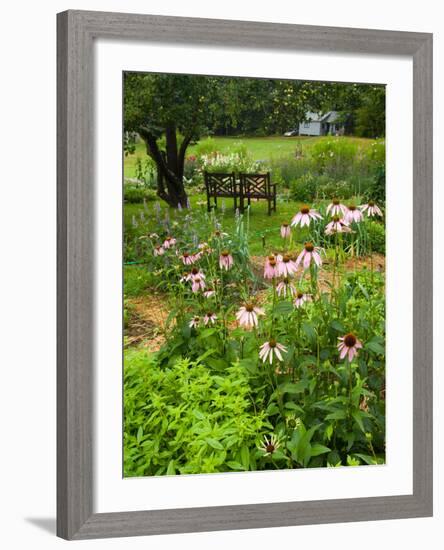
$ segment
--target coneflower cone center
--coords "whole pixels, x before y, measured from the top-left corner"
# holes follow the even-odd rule
[[[269,261],[269,265],[272,267],[276,266],[276,260],[274,259],[270,260]]]
[[[301,206],[300,212],[303,214],[308,214],[310,212],[310,208],[307,206],[303,206],[302,208]]]
[[[269,453],[273,453],[275,449],[275,446],[272,444],[270,443],[266,445],[266,451]]]
[[[193,275],[195,275],[199,273],[199,270],[195,267],[193,267],[191,272],[192,272]]]
[[[221,253],[222,256],[224,257],[228,257],[229,255],[229,251],[227,250],[223,250]]]
[[[304,247],[307,252],[313,252],[314,248],[314,245],[312,243],[308,242],[306,244],[305,242],[305,247]]]
[[[336,223],[340,221],[340,217],[336,215],[332,217],[332,221]]]
[[[194,282],[199,284],[201,281],[202,280],[198,277],[197,276],[194,280]]]
[[[291,258],[289,255],[284,255],[282,260],[285,264],[286,263],[290,262]]]
[[[356,205],[349,205],[348,208],[350,211],[355,211],[357,209]]]
[[[296,421],[294,419],[290,419],[288,422],[288,426],[292,428],[295,428],[296,426]]]
[[[368,201],[368,205],[371,207],[373,207],[375,205],[374,201]]]
[[[270,339],[269,343],[269,347],[271,348],[275,348],[277,344],[276,340],[272,339]]]
[[[189,257],[190,254],[188,252],[184,252],[183,255],[184,259],[185,258]]]
[[[346,346],[350,348],[354,346],[355,346],[357,339],[351,332],[344,337],[344,342]]]
[[[332,202],[335,206],[339,205],[340,203],[339,199],[333,199]]]
[[[303,293],[299,291],[297,294],[297,298],[300,299],[303,297]]]
[[[253,312],[254,310],[254,306],[252,304],[248,303],[245,306],[246,311],[249,312]]]

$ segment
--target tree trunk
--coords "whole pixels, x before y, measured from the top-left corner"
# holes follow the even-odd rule
[[[157,195],[171,206],[175,208],[188,206],[188,198],[184,186],[183,177],[185,153],[192,136],[185,138],[178,150],[178,148],[175,125],[171,125],[166,128],[165,134],[166,140],[166,151],[161,151],[158,146],[156,137],[150,131],[145,128],[140,128],[139,133],[145,143],[148,155],[155,161],[157,170]]]

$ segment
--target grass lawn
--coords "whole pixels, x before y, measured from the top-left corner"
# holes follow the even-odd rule
[[[277,206],[277,212],[268,217],[267,210],[267,201],[260,201],[258,202],[252,202],[250,212],[248,216],[249,226],[249,239],[250,253],[253,255],[263,255],[280,248],[282,245],[279,229],[282,223],[289,223],[294,214],[298,211],[300,204],[294,201],[288,202],[278,201]],[[233,199],[226,199],[226,209],[222,221],[223,228],[228,231],[234,230],[235,225],[235,218],[233,210]],[[125,204],[124,211],[124,221],[125,225],[130,224],[133,216],[137,217],[144,205],[139,204]],[[190,200],[192,208],[201,208],[206,209],[206,207],[198,205],[195,203],[205,200],[205,195],[200,194],[190,196]],[[153,216],[153,224],[150,230],[154,232],[158,230]],[[221,217],[223,213],[219,205],[218,212],[218,216]],[[154,203],[148,203],[148,207],[151,211]],[[161,203],[162,209],[167,208],[166,203]],[[173,215],[173,209],[170,210]],[[247,221],[247,213],[245,215]]]
[[[290,137],[273,136],[269,137],[248,138],[224,137],[204,138],[200,140],[199,144],[204,144],[210,140],[220,153],[227,153],[237,144],[241,143],[245,145],[248,151],[254,160],[266,160],[272,158],[294,156],[298,143],[302,144],[302,148],[308,149],[320,140],[326,140],[331,139],[331,136],[316,137]],[[146,149],[143,141],[136,144],[136,152],[124,158],[124,173],[127,178],[135,177],[135,170],[137,158],[140,158],[143,162],[146,158]],[[366,149],[374,140],[364,138],[346,137],[337,138],[357,143]],[[187,156],[193,154],[196,150],[196,144],[187,148]]]

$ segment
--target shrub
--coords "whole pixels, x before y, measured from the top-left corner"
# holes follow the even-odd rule
[[[386,236],[384,224],[372,221],[367,224],[368,237],[371,243],[372,250],[381,254],[385,254],[385,248]]]
[[[124,201],[127,203],[142,203],[145,201],[152,201],[156,199],[156,195],[154,191],[143,186],[139,185],[130,184],[126,183],[124,186]]]
[[[293,181],[292,185],[290,190],[292,198],[297,201],[307,202],[311,202],[315,196],[316,192],[316,178],[310,173],[308,173]]]
[[[256,469],[255,454],[257,444],[266,426],[264,412],[255,412],[250,395],[251,389],[246,371],[239,364],[227,365],[223,376],[213,374],[203,362],[184,359],[177,360],[170,368],[160,368],[153,355],[141,350],[132,350],[125,353],[124,387],[125,398],[124,407],[124,476],[134,476],[186,474]]]

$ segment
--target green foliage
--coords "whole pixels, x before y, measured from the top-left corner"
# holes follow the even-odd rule
[[[147,352],[130,350],[125,353],[124,388],[125,397],[124,410],[124,476],[166,475],[251,470],[256,470],[255,447],[267,427],[264,412],[254,413],[250,394],[251,390],[246,372],[239,364],[227,365],[223,376],[211,372],[203,362],[184,359],[178,360],[169,368],[160,368],[154,357]]]
[[[134,265],[124,266],[124,294],[128,297],[138,296],[145,292],[154,281],[154,275],[148,270],[146,266]]]
[[[140,185],[127,183],[124,186],[124,201],[127,203],[137,204],[138,203],[142,203],[145,201],[152,201],[156,199],[155,193],[151,190],[147,188]]]
[[[386,237],[385,226],[381,223],[374,221],[372,221],[367,224],[368,237],[371,243],[372,250],[381,254],[385,254],[385,249]]]

